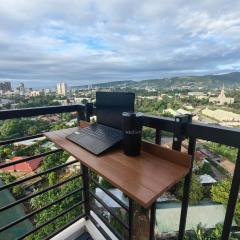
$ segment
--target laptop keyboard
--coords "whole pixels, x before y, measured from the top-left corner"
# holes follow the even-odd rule
[[[119,130],[113,129],[115,128],[106,127],[102,125],[96,124],[94,124],[90,126],[85,128],[81,129],[80,133],[86,134],[87,135],[92,136],[100,140],[114,140],[122,136],[122,132]]]
[[[80,129],[80,130],[69,135],[67,138],[77,144],[95,154],[98,155],[112,146],[121,141],[122,137],[122,131],[117,129],[98,124],[93,124],[85,128]]]

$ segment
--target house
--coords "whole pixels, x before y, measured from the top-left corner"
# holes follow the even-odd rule
[[[44,158],[43,157],[39,157],[29,161],[26,161],[13,165],[3,168],[0,169],[0,172],[31,172],[37,169]],[[6,162],[13,162],[27,158],[27,156],[16,156]]]
[[[205,174],[204,175],[200,175],[199,178],[201,184],[205,186],[208,186],[213,184],[217,182],[211,175]]]

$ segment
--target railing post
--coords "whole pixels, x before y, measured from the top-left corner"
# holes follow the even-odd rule
[[[175,123],[173,135],[173,142],[172,149],[176,150],[181,151],[181,147],[183,139],[184,133],[184,132],[186,125],[189,121],[189,116],[185,115],[175,116]]]
[[[129,208],[128,215],[129,231],[129,238],[127,239],[132,240],[132,236],[133,220],[133,214],[134,216],[133,207],[133,200],[131,198],[127,198],[129,199]]]
[[[93,114],[93,103],[87,103],[85,106],[85,121],[90,122],[90,118]]]
[[[81,120],[85,120],[85,118],[84,109],[82,108],[78,110],[77,113],[77,126],[80,126],[80,122]]]
[[[154,240],[155,238],[155,230],[156,214],[156,202],[155,202],[151,205],[150,216],[150,233],[149,240]]]
[[[81,165],[82,172],[83,178],[82,176],[83,180],[83,185],[84,201],[84,205],[86,217],[85,216],[86,220],[87,220],[90,214],[90,206],[89,189],[89,172],[88,167],[82,164]]]
[[[191,182],[192,170],[192,165],[191,168],[184,180],[183,195],[181,211],[179,227],[179,231],[178,240],[183,240],[185,231],[185,229],[187,214],[189,198],[190,186]],[[175,117],[175,123],[173,139],[173,144],[172,148],[176,150],[181,151],[181,148],[182,142],[185,136],[185,132],[187,124],[191,122],[192,122],[192,115],[181,115],[183,116],[179,116]],[[189,147],[188,152],[189,154],[194,153],[196,140],[192,138],[190,142],[189,140]],[[192,161],[192,163],[194,158],[193,156]]]
[[[225,240],[229,239],[230,232],[231,230],[232,222],[234,215],[235,207],[237,202],[239,190],[240,182],[240,150],[239,148],[236,162],[233,176],[231,188],[228,201],[223,228],[221,239],[221,240]]]
[[[196,144],[196,140],[195,138],[191,138],[189,139],[188,154],[192,155],[191,162],[191,166],[189,172],[186,176],[184,180],[183,195],[181,210],[180,220],[179,227],[179,231],[178,240],[183,240],[184,238],[186,224],[188,207],[189,203],[190,188],[191,186],[192,172],[194,157],[195,148]]]
[[[157,144],[161,145],[161,131],[158,127],[156,130],[155,140],[155,144]]]

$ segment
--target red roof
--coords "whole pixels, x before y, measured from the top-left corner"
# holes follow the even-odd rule
[[[43,157],[41,157],[28,161],[22,162],[15,165],[13,165],[3,168],[0,169],[0,172],[11,171],[18,171],[29,172],[33,171],[38,168],[43,159]],[[28,157],[22,156],[16,156],[18,157],[14,157],[9,161],[12,162],[17,161]]]

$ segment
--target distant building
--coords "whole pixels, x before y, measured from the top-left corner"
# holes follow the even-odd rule
[[[35,90],[28,93],[28,95],[32,97],[40,96],[43,92],[41,91]]]
[[[20,95],[24,95],[25,91],[25,88],[24,83],[21,82],[17,88],[16,89]]]
[[[225,95],[224,86],[223,86],[221,91],[218,97],[211,97],[209,98],[209,102],[218,104],[219,105],[224,105],[225,103],[230,104],[234,103],[234,98],[226,97]]]
[[[65,83],[57,83],[57,94],[60,95],[66,96],[67,94],[67,84]]]
[[[205,186],[209,186],[217,182],[211,175],[205,174],[204,175],[200,175],[199,178],[201,184]]]
[[[11,82],[7,81],[3,81],[5,82],[0,82],[0,90],[2,90],[2,92],[12,91],[11,84]]]
[[[191,96],[196,98],[200,100],[203,99],[207,99],[208,97],[208,95],[203,92],[188,92],[188,96]]]

